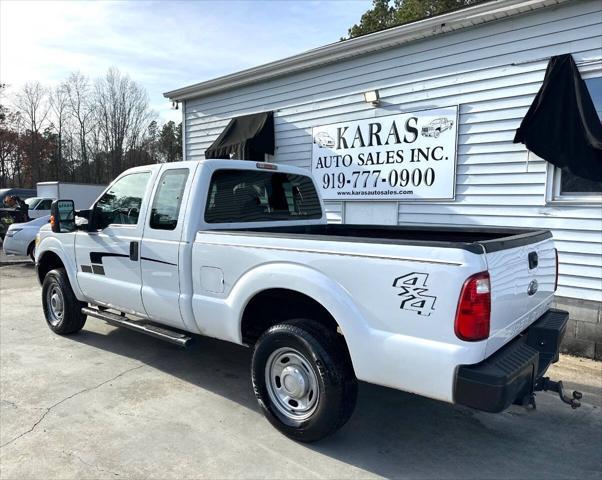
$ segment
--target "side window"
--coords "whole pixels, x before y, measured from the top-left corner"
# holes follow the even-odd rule
[[[162,230],[173,230],[176,228],[183,194],[189,171],[188,169],[172,169],[163,173],[153,201],[150,220],[150,228]]]
[[[44,199],[46,200],[42,200],[36,207],[36,210],[50,210],[52,202],[52,200],[50,199]]]
[[[141,172],[127,175],[121,178],[111,186],[107,192],[102,196],[96,204],[94,210],[94,219],[96,227],[100,229],[106,228],[109,224],[130,225],[134,225],[138,223],[139,215],[143,197],[151,174],[150,172]]]

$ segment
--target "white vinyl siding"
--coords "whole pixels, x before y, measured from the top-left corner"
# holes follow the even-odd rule
[[[414,42],[298,73],[188,101],[184,107],[186,160],[202,159],[205,149],[212,143],[233,116],[272,110],[275,116],[276,152],[273,161],[310,168],[312,145],[311,131],[314,126],[423,109],[459,105],[460,117],[458,137],[456,199],[448,202],[398,202],[398,223],[509,226],[551,229],[561,256],[559,296],[602,301],[602,209],[600,204],[551,205],[546,202],[547,163],[528,153],[523,144],[512,144],[515,132],[541,85],[549,56],[571,52],[585,78],[602,75],[602,2],[585,0],[565,3],[526,14]],[[326,201],[329,222],[345,222],[345,202]],[[376,108],[364,102],[363,91],[379,89],[381,104]]]

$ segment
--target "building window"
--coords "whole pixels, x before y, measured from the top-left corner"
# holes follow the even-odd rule
[[[576,202],[598,202],[602,201],[602,182],[579,177],[564,169],[557,168],[550,165],[550,170],[548,194],[548,199],[552,201],[563,202],[563,201]],[[595,77],[584,80],[587,86],[600,121],[602,122],[602,77]]]

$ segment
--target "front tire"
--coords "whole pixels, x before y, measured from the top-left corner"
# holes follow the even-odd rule
[[[252,377],[255,394],[264,414],[273,426],[292,439],[303,442],[314,442],[334,433],[347,422],[354,410],[357,394],[357,381],[342,337],[318,323],[302,319],[276,325],[267,330],[258,341],[255,347],[252,363]]]
[[[64,269],[61,268],[50,271],[44,279],[42,287],[42,297],[43,309],[48,326],[55,333],[62,335],[72,334],[82,329],[86,321],[86,316],[80,312],[86,304],[77,300],[70,285],[68,277]]]

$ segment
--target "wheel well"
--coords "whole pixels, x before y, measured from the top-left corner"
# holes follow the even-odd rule
[[[247,305],[243,313],[241,328],[242,339],[245,344],[253,345],[262,334],[270,327],[284,321],[299,318],[305,318],[317,321],[336,332],[338,327],[337,323],[330,313],[318,302],[306,295],[292,290],[284,289],[270,289],[258,293]]]
[[[27,250],[27,251],[28,256],[35,247],[35,240],[34,240],[28,245]]]
[[[59,256],[52,252],[45,252],[39,259],[37,265],[37,273],[40,283],[43,283],[44,279],[48,272],[54,269],[59,268],[64,268],[64,265],[62,261]]]

